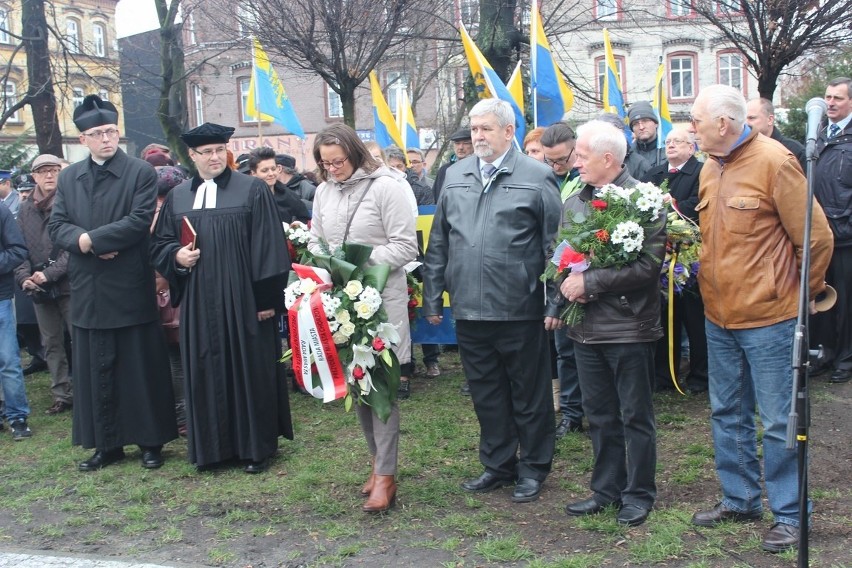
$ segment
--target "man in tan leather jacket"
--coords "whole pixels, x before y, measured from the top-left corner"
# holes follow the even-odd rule
[[[796,451],[784,448],[792,387],[792,349],[797,313],[805,218],[806,180],[794,155],[781,145],[746,125],[746,102],[741,93],[731,87],[716,85],[703,89],[693,105],[691,123],[699,148],[710,155],[701,172],[698,207],[702,237],[701,263],[698,279],[705,306],[709,367],[709,385],[716,466],[724,499],[711,510],[696,513],[691,521],[698,526],[714,526],[725,520],[743,522],[761,519],[761,468],[758,457],[755,412],[758,407],[763,427],[764,476],[774,523],[761,544],[765,551],[778,552],[797,546],[799,531]],[[833,240],[822,208],[814,201],[811,240],[810,300],[824,289],[825,272],[831,255]]]

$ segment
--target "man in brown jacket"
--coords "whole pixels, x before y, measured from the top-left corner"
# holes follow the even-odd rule
[[[701,265],[698,278],[704,301],[709,362],[709,385],[716,466],[724,499],[711,510],[696,513],[691,521],[698,526],[714,526],[725,520],[743,522],[762,518],[761,490],[755,412],[759,408],[763,429],[764,476],[774,523],[761,544],[765,551],[778,552],[797,546],[800,525],[798,501],[796,451],[784,448],[792,388],[791,365],[794,329],[797,315],[805,216],[806,180],[794,154],[746,125],[746,103],[741,93],[731,87],[716,85],[703,89],[693,105],[691,123],[698,146],[710,155],[701,172],[698,206],[702,239]],[[810,299],[823,290],[825,274],[834,244],[823,209],[814,201],[810,251]]]

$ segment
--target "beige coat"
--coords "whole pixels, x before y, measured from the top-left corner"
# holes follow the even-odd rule
[[[370,245],[374,246],[370,259],[370,264],[388,264],[392,270],[382,296],[389,322],[399,327],[400,343],[393,349],[401,363],[410,363],[411,341],[407,305],[408,301],[407,284],[403,266],[416,258],[418,251],[414,219],[405,194],[406,189],[387,167],[381,167],[369,175],[361,169],[356,170],[349,179],[341,183],[330,180],[318,186],[314,199],[309,248],[314,253],[321,252],[320,242],[325,241],[333,251],[342,244],[346,225],[355,210],[355,206],[370,181],[374,180],[356,211],[349,230],[348,242]]]

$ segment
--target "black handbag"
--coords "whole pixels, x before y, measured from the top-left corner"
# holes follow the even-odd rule
[[[28,294],[35,304],[42,304],[56,301],[62,295],[59,286],[59,282],[46,282],[40,286],[40,289],[28,290]],[[32,266],[31,273],[42,271],[54,263],[59,250],[55,244],[47,261],[48,262]]]

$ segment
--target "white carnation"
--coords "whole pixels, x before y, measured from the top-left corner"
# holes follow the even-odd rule
[[[625,221],[618,224],[611,235],[611,242],[614,244],[621,244],[624,251],[629,253],[641,250],[644,238],[644,232],[641,226],[637,223],[633,221]]]
[[[382,301],[381,296],[379,292],[376,288],[370,286],[366,286],[363,291],[359,295],[360,300],[369,304],[376,309],[381,305]]]

